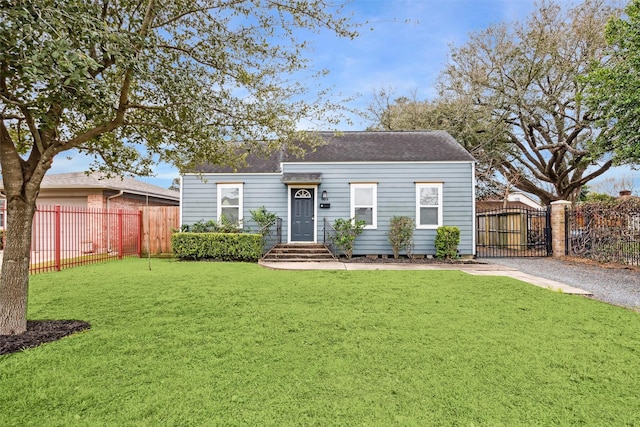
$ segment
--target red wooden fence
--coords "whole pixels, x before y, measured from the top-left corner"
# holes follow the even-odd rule
[[[30,272],[35,273],[54,271],[76,266],[141,255],[141,211],[134,211],[95,209],[79,207],[39,206],[34,217],[31,249]]]

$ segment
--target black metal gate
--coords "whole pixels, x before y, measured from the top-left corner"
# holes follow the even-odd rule
[[[551,234],[551,224],[550,209],[532,209],[516,207],[503,208],[476,212],[476,253],[478,257],[543,257],[552,255]]]

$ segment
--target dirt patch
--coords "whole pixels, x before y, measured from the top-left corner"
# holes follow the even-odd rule
[[[34,321],[27,321],[27,332],[17,335],[0,335],[0,355],[16,352],[24,349],[38,346],[42,344],[55,341],[64,337],[90,328],[90,324],[86,322],[78,320],[38,320]]]
[[[640,272],[640,267],[631,265],[621,264],[613,262],[602,262],[586,258],[572,257],[566,256],[557,258],[556,259],[575,265],[586,265],[608,269],[620,269],[629,270],[637,272]]]

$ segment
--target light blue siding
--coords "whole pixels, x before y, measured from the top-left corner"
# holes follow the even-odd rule
[[[318,188],[316,204],[325,203],[319,198],[323,190],[328,192],[330,209],[317,208],[316,222],[318,241],[323,242],[323,223],[325,219],[331,224],[336,218],[350,218],[350,183],[377,182],[377,230],[367,229],[358,237],[354,250],[354,255],[377,254],[393,254],[386,233],[392,216],[407,216],[416,220],[416,182],[439,182],[443,184],[443,225],[458,226],[462,232],[459,250],[462,255],[473,254],[474,197],[473,164],[469,162],[449,163],[408,163],[334,163],[330,164],[292,163],[282,165],[285,173],[322,173],[322,182]],[[182,201],[182,222],[189,225],[199,220],[216,219],[216,182],[243,182],[244,199],[243,210],[245,227],[256,229],[249,212],[263,205],[283,219],[283,240],[287,240],[288,214],[288,187],[280,182],[281,174],[205,174],[206,183],[196,176],[188,175],[183,176]],[[434,242],[436,230],[414,229],[414,254],[435,254]]]
[[[287,193],[287,186],[280,182],[281,174],[209,174],[201,178],[195,175],[185,175],[182,179],[182,224],[190,225],[198,221],[218,220],[217,216],[217,183],[242,183],[243,189],[243,227],[248,230],[256,231],[258,227],[251,219],[251,211],[263,206],[270,212],[276,213],[283,221],[283,228],[286,222],[288,206]]]

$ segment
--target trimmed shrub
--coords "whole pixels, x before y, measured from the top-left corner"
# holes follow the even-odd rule
[[[200,220],[191,225],[182,225],[181,231],[185,232],[200,233],[239,233],[242,231],[240,225],[231,221],[223,214],[218,222],[212,220],[206,221]]]
[[[209,259],[221,261],[236,261],[257,262],[261,256],[262,252],[262,236],[257,234],[223,233],[201,233],[181,232],[172,235],[172,248],[174,256],[180,259],[190,259],[194,260],[205,259]]]
[[[410,257],[413,246],[413,234],[415,226],[415,223],[413,219],[405,216],[393,216],[390,221],[390,226],[387,235],[393,251],[394,258],[398,259],[400,251],[404,250],[409,258]]]
[[[435,239],[436,257],[441,258],[449,259],[458,257],[458,251],[457,251],[460,240],[460,229],[455,226],[442,226],[437,228],[437,234]]]
[[[356,218],[346,219],[339,218],[333,223],[334,233],[331,239],[340,249],[342,249],[347,259],[351,258],[356,238],[363,232],[366,222],[362,220],[356,220]]]

